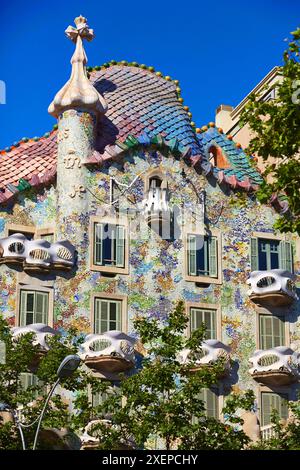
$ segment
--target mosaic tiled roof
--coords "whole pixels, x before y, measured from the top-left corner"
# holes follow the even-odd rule
[[[198,164],[205,174],[211,173],[222,183],[248,190],[253,189],[262,180],[258,172],[250,165],[243,151],[217,129],[212,127],[199,134],[200,128],[196,130],[187,106],[183,106],[177,82],[143,67],[116,64],[108,67],[91,69],[90,80],[105,99],[108,105],[108,110],[99,123],[98,134],[94,152],[87,163],[98,164],[118,156],[134,146],[165,145],[172,151],[177,151],[193,165]],[[57,145],[56,140],[56,129],[42,138],[26,139],[1,152],[0,179],[0,203],[7,201],[16,193],[31,186],[35,187],[49,183],[55,178]],[[230,167],[222,171],[212,167],[209,161],[209,148],[213,145],[221,147],[230,163]]]

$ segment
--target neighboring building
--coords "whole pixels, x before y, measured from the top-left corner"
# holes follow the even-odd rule
[[[228,136],[231,136],[234,141],[238,143],[244,148],[248,147],[250,141],[253,136],[248,125],[244,125],[240,123],[241,114],[247,104],[249,95],[253,93],[257,96],[259,96],[261,100],[266,101],[273,100],[276,96],[276,85],[282,82],[282,75],[280,67],[276,66],[269,72],[247,96],[235,107],[223,104],[218,107],[216,111],[215,123],[217,127],[222,129]],[[257,162],[257,168],[261,171],[263,171],[265,166],[261,158],[257,155],[255,158]]]
[[[204,321],[208,330],[201,364],[216,360],[221,355],[233,360],[227,363],[228,371],[213,390],[203,392],[208,414],[221,418],[222,401],[230,392],[252,388],[256,395],[257,416],[261,426],[269,429],[271,408],[277,408],[284,419],[288,414],[283,398],[295,399],[298,388],[299,368],[300,326],[298,322],[299,303],[294,283],[300,271],[299,238],[292,234],[275,234],[273,228],[277,213],[271,205],[261,205],[254,196],[262,178],[241,149],[212,123],[201,132],[196,131],[187,107],[183,106],[178,82],[143,65],[111,62],[85,71],[86,58],[81,39],[92,39],[93,34],[83,17],[75,19],[76,28],[69,27],[66,33],[76,44],[70,79],[55,97],[48,111],[58,119],[58,126],[41,138],[24,139],[2,152],[0,172],[1,290],[0,309],[10,325],[19,328],[38,323],[63,330],[75,325],[88,335],[83,352],[86,365],[95,369],[100,378],[115,379],[119,370],[130,370],[134,363],[132,318],[141,314],[165,320],[177,300],[184,299],[190,320],[189,329],[194,330]],[[35,325],[41,345],[48,330]],[[183,352],[182,360],[188,360],[188,354]]]

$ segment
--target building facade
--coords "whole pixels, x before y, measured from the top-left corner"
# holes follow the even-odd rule
[[[230,356],[227,375],[211,390],[204,391],[207,413],[220,419],[224,397],[232,391],[253,389],[256,396],[256,420],[252,426],[259,425],[264,433],[269,432],[271,411],[274,407],[287,419],[285,399],[296,400],[298,390],[300,341],[299,304],[296,287],[300,268],[300,243],[296,235],[275,233],[273,228],[280,206],[262,205],[256,200],[255,192],[261,181],[261,175],[237,143],[213,123],[196,130],[188,108],[183,103],[178,82],[144,65],[112,61],[99,67],[87,68],[83,40],[94,38],[84,18],[80,17],[65,32],[76,45],[70,79],[57,94],[48,110],[58,121],[53,130],[40,138],[24,139],[1,152],[0,181],[0,255],[1,313],[16,331],[33,324],[43,324],[62,331],[74,326],[87,335],[83,357],[87,365],[96,368],[99,378],[115,379],[117,372],[134,366],[132,319],[140,314],[165,321],[179,299],[185,300],[190,332],[204,322],[206,326],[205,355],[213,361],[223,352]],[[105,360],[109,356],[119,359]]]

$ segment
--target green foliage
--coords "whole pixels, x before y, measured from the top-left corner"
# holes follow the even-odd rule
[[[289,212],[280,216],[274,227],[283,232],[296,232],[300,235],[300,199],[299,195],[300,179],[300,162],[299,158],[300,138],[300,64],[299,60],[300,42],[300,28],[292,33],[292,39],[283,55],[283,65],[280,69],[283,80],[276,84],[276,98],[271,101],[262,101],[260,96],[254,94],[250,95],[249,100],[242,114],[242,125],[247,123],[254,134],[247,149],[249,153],[256,154],[262,158],[266,164],[264,172],[265,182],[260,188],[257,194],[259,200],[264,203],[268,202],[271,196],[275,194],[286,199],[289,205]]]
[[[23,335],[16,340],[12,339],[11,330],[0,315],[0,341],[5,343],[6,354],[4,363],[0,363],[0,405],[5,404],[5,408],[16,411],[22,407],[22,423],[27,424],[34,422],[40,414],[48,392],[57,379],[56,372],[60,363],[66,355],[76,353],[81,340],[76,337],[76,331],[70,331],[68,335],[62,338],[58,335],[48,340],[51,348],[47,354],[41,355],[39,346],[33,344],[34,334],[30,333]],[[76,425],[62,396],[58,393],[52,397],[43,421],[43,426],[47,428],[62,428],[73,429]],[[22,449],[18,430],[14,422],[3,423],[3,414],[0,413],[0,449]],[[87,386],[98,381],[80,368],[71,378],[62,380],[61,384],[64,389],[87,395]],[[22,373],[35,373],[39,380],[37,385],[29,386],[26,390],[22,387],[20,378]],[[25,429],[25,437],[28,448],[32,447],[36,425]]]
[[[188,320],[184,312],[184,304],[181,300],[169,317],[168,322],[162,325],[158,320],[142,317],[135,320],[134,325],[146,350],[139,372],[121,381],[118,393],[123,396],[124,405],[121,407],[115,394],[105,400],[96,411],[104,417],[108,412],[112,417],[112,426],[104,422],[94,423],[93,435],[99,437],[101,442],[100,449],[110,449],[133,445],[140,449],[147,448],[147,444],[153,435],[157,436],[165,448],[192,449],[241,449],[250,441],[242,430],[234,429],[231,425],[206,417],[204,404],[199,395],[202,389],[210,387],[218,381],[217,377],[224,368],[222,361],[215,366],[199,369],[195,372],[195,358],[201,350],[201,342],[204,336],[204,329],[198,329],[187,339],[184,335]],[[238,398],[234,406],[235,397],[231,397],[227,412],[231,422],[236,422],[235,413],[241,405],[250,407],[251,392],[244,399]],[[191,362],[187,365],[182,365],[178,359],[179,352],[185,348],[191,349]]]
[[[277,411],[274,410],[271,417],[271,422],[274,427],[273,437],[266,440],[262,440],[252,445],[251,448],[255,450],[300,450],[300,399],[294,402],[288,402],[288,406],[290,411],[291,417],[286,423],[281,420]]]

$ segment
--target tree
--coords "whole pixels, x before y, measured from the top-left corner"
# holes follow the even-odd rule
[[[242,397],[230,397],[224,411],[228,414],[227,423],[223,423],[213,418],[208,418],[205,413],[204,403],[200,396],[201,390],[210,387],[218,381],[217,377],[224,368],[224,364],[221,360],[216,366],[198,369],[195,373],[195,359],[201,351],[201,345],[204,335],[204,329],[199,329],[193,332],[190,338],[183,336],[188,320],[184,312],[184,304],[181,300],[169,317],[167,323],[161,324],[158,320],[142,317],[134,320],[134,326],[145,349],[145,353],[140,370],[135,374],[121,381],[117,392],[103,402],[98,408],[98,414],[104,416],[108,413],[112,416],[112,426],[108,426],[106,422],[95,423],[92,436],[99,436],[101,449],[118,449],[120,444],[135,445],[138,449],[147,448],[147,444],[152,436],[157,436],[165,449],[175,448],[188,450],[195,449],[241,449],[250,441],[241,429],[240,431],[228,423],[241,424],[242,420],[234,415],[238,408],[251,409],[253,402],[253,394],[250,390]],[[184,365],[178,360],[178,354],[185,348],[191,349],[191,363]],[[123,407],[118,404],[120,395],[124,397],[125,403]]]
[[[243,112],[241,120],[242,124],[248,124],[254,135],[247,150],[250,155],[257,154],[266,164],[263,173],[264,180],[257,193],[258,199],[263,203],[269,202],[271,198],[287,202],[281,206],[281,214],[274,227],[283,232],[297,232],[300,236],[300,161],[299,157],[300,141],[300,65],[299,61],[300,43],[300,28],[291,33],[292,39],[283,55],[283,66],[281,67],[282,79],[281,83],[276,84],[276,95],[274,101],[261,101],[262,94],[257,95],[251,94]]]
[[[34,422],[40,413],[49,389],[57,379],[56,371],[63,358],[67,355],[77,353],[80,342],[84,339],[77,335],[75,330],[70,330],[66,337],[55,336],[49,340],[50,349],[46,354],[41,356],[39,345],[33,344],[34,335],[30,333],[23,335],[16,340],[12,337],[12,333],[5,320],[0,316],[0,341],[4,347],[5,354],[0,363],[0,412],[0,449],[22,449],[19,432],[13,419],[4,420],[4,416],[11,417],[9,412],[2,412],[6,409],[15,411],[22,408],[22,423],[27,424]],[[56,394],[51,399],[43,421],[43,428],[65,428],[70,431],[74,429],[73,416],[69,413],[68,406],[60,394]],[[62,386],[67,390],[79,393],[85,393],[88,385],[93,383],[96,388],[98,381],[81,369],[75,372],[72,377],[62,381]],[[39,379],[37,383],[24,389],[21,378],[23,373],[33,373]],[[25,438],[28,449],[32,447],[36,425],[25,429]],[[39,439],[37,448],[48,448],[47,440]]]
[[[260,441],[252,445],[251,448],[255,450],[300,450],[300,399],[294,402],[288,402],[288,405],[291,415],[287,422],[283,422],[280,418],[278,412],[274,410],[271,416],[271,422],[273,425],[273,435],[269,439]]]
[[[43,421],[43,428],[67,429],[81,434],[88,423],[97,417],[107,418],[109,413],[109,421],[99,419],[93,430],[100,439],[99,448],[111,450],[129,447],[147,448],[150,439],[154,436],[158,437],[165,448],[192,449],[242,449],[250,440],[238,427],[243,421],[235,415],[238,408],[250,409],[253,402],[253,392],[247,392],[242,396],[232,396],[227,399],[224,411],[228,416],[224,423],[206,416],[204,404],[200,392],[216,383],[219,375],[224,369],[224,362],[220,361],[216,365],[194,371],[196,358],[201,351],[201,345],[204,335],[204,328],[197,329],[188,339],[183,335],[188,321],[184,311],[184,303],[180,301],[165,323],[143,317],[134,320],[134,326],[139,337],[144,354],[139,368],[128,377],[121,375],[116,387],[111,390],[111,382],[97,379],[85,366],[78,369],[72,377],[64,380],[61,386],[75,395],[73,404],[74,412],[70,413],[67,405],[60,394],[53,395]],[[56,335],[49,340],[50,350],[40,357],[39,346],[33,344],[33,333],[23,335],[17,339],[13,339],[11,330],[4,320],[0,318],[0,340],[6,345],[6,360],[0,363],[0,404],[6,404],[9,408],[14,410],[23,405],[22,420],[25,424],[32,423],[38,417],[50,386],[55,382],[57,369],[61,361],[66,355],[77,353],[81,343],[85,338],[73,329],[65,336]],[[22,449],[18,429],[13,421],[2,423],[0,418],[0,449]],[[21,373],[33,371],[40,381],[35,385],[24,390],[21,385]],[[94,393],[110,393],[109,397],[97,407],[93,407],[89,397],[88,388]],[[178,354],[185,348],[189,348],[191,361],[184,365],[178,360]],[[27,429],[25,433],[28,448],[32,445],[35,426]],[[50,443],[44,440],[39,438],[39,448],[49,448]],[[123,403],[119,400],[123,396]]]

